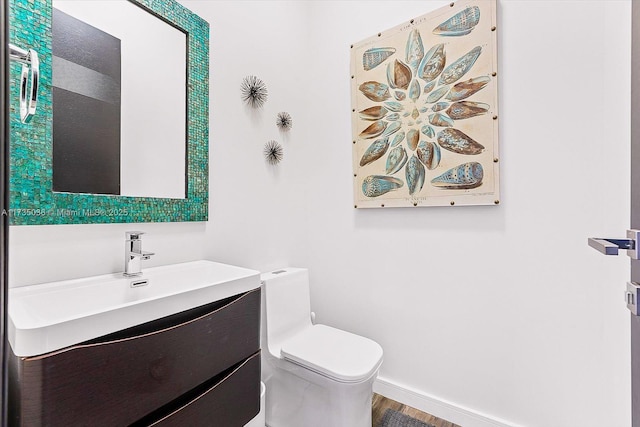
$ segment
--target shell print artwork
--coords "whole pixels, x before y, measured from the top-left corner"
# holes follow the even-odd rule
[[[370,70],[378,66],[388,58],[395,53],[396,49],[392,47],[384,47],[380,48],[373,48],[366,51],[363,55],[363,66],[364,70]]]
[[[412,77],[412,73],[409,67],[398,60],[394,60],[393,64],[388,64],[387,69],[387,79],[391,88],[395,89],[398,88],[403,89],[407,89]],[[398,91],[401,95],[403,93]]]
[[[476,6],[468,7],[453,16],[438,26],[432,32],[437,35],[448,36],[461,36],[469,34],[473,30],[480,20],[480,9]]]
[[[384,118],[388,111],[384,106],[376,106],[365,109],[359,112],[360,116],[363,120],[376,120]]]
[[[487,76],[483,76],[471,79],[466,81],[455,84],[451,89],[447,95],[445,99],[452,101],[458,101],[467,98],[482,89],[490,82],[490,78]]]
[[[355,207],[390,207],[449,206],[471,204],[499,204],[499,174],[497,90],[496,23],[496,0],[459,0],[375,35],[351,46],[351,69],[354,184]]]
[[[373,81],[369,81],[362,84],[359,89],[366,97],[373,101],[384,101],[389,98],[390,98],[389,89],[387,85]]]
[[[387,127],[387,122],[382,120],[378,120],[371,124],[365,129],[361,132],[359,136],[363,138],[368,139],[374,138],[380,135],[384,132]]]
[[[431,184],[436,187],[447,189],[470,189],[478,187],[482,184],[484,173],[482,165],[477,162],[469,162],[455,167],[446,171],[446,172],[436,178],[432,179]]]
[[[412,155],[411,159],[408,161],[406,169],[406,179],[410,195],[420,191],[424,185],[425,177],[425,170],[424,166],[418,159],[415,155]]]
[[[424,56],[424,49],[420,33],[417,29],[413,29],[408,38],[406,48],[406,59],[407,63],[411,66],[414,71],[417,69],[419,64]]]
[[[449,84],[455,82],[470,70],[482,52],[482,48],[478,45],[465,55],[444,69],[441,75],[439,83],[442,84]]]
[[[364,166],[382,157],[386,152],[389,146],[389,138],[385,138],[383,139],[377,140],[368,147],[360,161],[360,166]]]
[[[397,134],[394,137],[391,144],[392,147],[395,147],[401,143],[405,137],[405,133],[406,132],[402,131]]]
[[[437,136],[437,143],[443,148],[458,154],[471,155],[479,154],[486,148],[467,135],[465,133],[454,128],[446,128],[439,132]]]
[[[430,82],[436,78],[442,71],[445,65],[446,59],[444,48],[444,44],[441,43],[431,48],[423,58],[418,68],[417,73],[418,77],[422,79],[426,82]]]
[[[477,116],[482,114],[486,114],[490,107],[488,104],[469,101],[461,101],[453,104],[448,108],[446,112],[451,119],[456,120],[465,119]]]
[[[404,166],[407,161],[408,157],[405,148],[401,146],[397,146],[391,150],[387,159],[386,170],[387,174],[391,175],[399,171]]]
[[[362,185],[362,191],[365,196],[370,197],[378,197],[390,191],[396,190],[404,185],[403,181],[393,177],[376,175],[372,175],[365,178]]]
[[[423,141],[419,144],[416,152],[419,160],[430,170],[434,169],[439,165],[441,157],[441,152],[439,147],[436,143],[429,141],[430,142]]]

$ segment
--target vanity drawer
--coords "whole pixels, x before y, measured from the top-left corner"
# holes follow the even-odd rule
[[[29,426],[116,426],[127,425],[138,420],[256,353],[259,349],[260,301],[260,288],[243,294],[160,319],[91,341],[37,357],[15,358],[17,379],[12,385],[18,389],[17,402],[11,402],[17,413],[11,415],[15,424]],[[255,381],[259,384],[259,372]]]
[[[229,427],[242,427],[258,414],[260,407],[260,353],[258,352],[242,363],[235,367],[217,382],[206,388],[190,400],[178,406],[167,415],[154,422],[144,422],[140,425],[159,427],[208,427],[212,426]]]

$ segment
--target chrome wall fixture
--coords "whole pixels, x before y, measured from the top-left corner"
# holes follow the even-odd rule
[[[26,50],[9,43],[9,56],[11,60],[22,63],[22,67],[20,85],[20,117],[22,123],[29,123],[35,114],[37,105],[37,98],[39,82],[39,60],[38,53],[32,49]]]

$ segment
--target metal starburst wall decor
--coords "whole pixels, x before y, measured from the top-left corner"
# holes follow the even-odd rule
[[[499,204],[497,69],[496,42],[496,0],[467,0],[453,3],[353,45],[351,49],[352,115],[355,207],[400,207]]]
[[[261,108],[267,100],[268,92],[266,85],[262,80],[255,76],[251,75],[244,78],[241,85],[241,92],[243,101],[253,108]]]
[[[263,152],[268,163],[272,165],[276,165],[282,160],[284,156],[284,152],[283,148],[279,142],[271,140],[265,144]]]
[[[285,131],[289,131],[292,127],[293,123],[292,118],[290,114],[286,112],[281,112],[277,114],[276,123],[277,127],[282,130]]]

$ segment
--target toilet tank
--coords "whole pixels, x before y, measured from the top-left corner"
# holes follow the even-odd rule
[[[270,352],[279,358],[281,343],[302,330],[312,326],[310,318],[310,298],[308,269],[288,267],[261,274],[261,280],[263,287],[263,339],[267,341]]]

